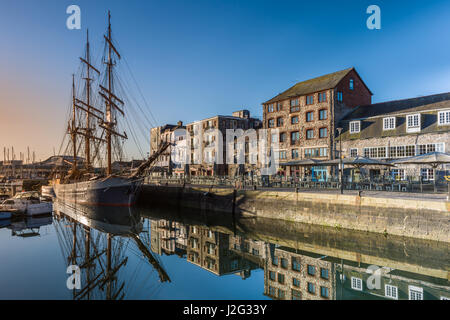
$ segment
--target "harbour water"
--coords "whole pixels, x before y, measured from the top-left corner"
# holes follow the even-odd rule
[[[450,299],[450,260],[448,243],[366,233],[258,218],[240,218],[202,211],[192,212],[180,209],[175,211],[140,208],[100,208],[76,206],[54,203],[53,215],[0,221],[0,299],[241,299],[333,300],[352,299]]]

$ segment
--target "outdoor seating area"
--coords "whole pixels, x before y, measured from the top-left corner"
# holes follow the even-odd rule
[[[391,161],[384,161],[363,157],[346,158],[322,161],[310,159],[288,163],[294,165],[308,167],[316,166],[325,167],[335,167],[334,174],[320,176],[314,175],[314,170],[305,170],[305,172],[312,172],[312,174],[301,176],[287,176],[283,175],[263,176],[237,176],[233,177],[227,176],[174,176],[160,177],[150,176],[146,178],[145,183],[165,185],[172,184],[183,185],[187,184],[239,188],[292,188],[303,190],[323,189],[336,190],[341,189],[341,180],[343,181],[343,190],[377,191],[400,192],[429,193],[449,193],[450,173],[447,169],[438,172],[437,168],[442,165],[450,164],[450,155],[445,153],[433,152],[428,154]],[[426,179],[422,176],[401,176],[394,174],[393,169],[406,164],[411,165],[428,166],[433,169],[433,179]],[[373,176],[362,174],[362,168],[367,166],[384,168],[384,174]],[[341,160],[344,173],[341,179],[339,168]]]

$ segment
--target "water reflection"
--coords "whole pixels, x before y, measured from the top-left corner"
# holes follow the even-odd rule
[[[67,259],[67,265],[75,265],[81,268],[81,290],[73,289],[73,299],[105,299],[109,300],[122,299],[126,298],[126,279],[129,275],[129,270],[122,272],[128,262],[127,251],[134,250],[128,246],[131,240],[139,250],[139,254],[143,256],[158,273],[161,282],[171,281],[168,275],[146,246],[143,230],[143,220],[140,216],[138,211],[130,208],[105,208],[82,206],[77,206],[56,202],[54,206],[55,214],[55,227],[63,254]]]
[[[320,299],[324,300],[357,299],[448,299],[450,295],[448,244],[393,236],[387,236],[264,219],[236,217],[202,211],[178,210],[174,211],[138,208],[95,208],[54,203],[54,217],[48,216],[12,221],[1,222],[0,227],[11,230],[11,239],[20,237],[38,239],[41,226],[53,224],[65,266],[78,265],[81,271],[81,289],[71,291],[71,299],[181,298],[190,299],[193,292],[197,292],[200,299],[208,299],[212,296],[233,300],[240,291],[248,294],[238,298],[290,300]],[[166,290],[166,296],[158,294],[161,288]],[[196,282],[198,287],[192,287],[190,280]],[[68,291],[58,282],[62,292]]]

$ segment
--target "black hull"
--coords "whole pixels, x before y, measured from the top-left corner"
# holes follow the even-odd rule
[[[89,181],[67,184],[55,184],[54,187],[55,194],[57,199],[64,202],[83,205],[98,206],[110,206],[127,207],[132,206],[136,203],[140,189],[140,184],[141,183],[124,178],[116,177],[109,177],[102,180]]]

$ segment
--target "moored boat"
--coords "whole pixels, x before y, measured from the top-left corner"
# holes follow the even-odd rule
[[[4,201],[0,205],[0,212],[8,212],[13,216],[18,213],[27,215],[31,216],[36,215],[47,214],[52,212],[52,202],[42,201],[38,192],[22,192],[11,198]],[[5,217],[9,214],[5,213]]]

